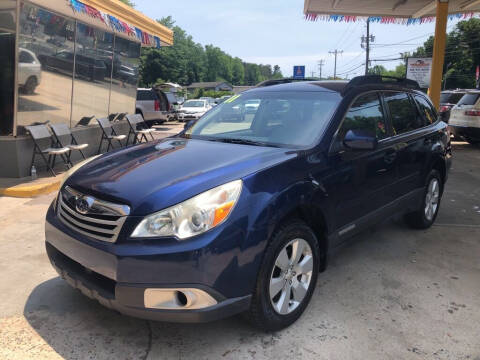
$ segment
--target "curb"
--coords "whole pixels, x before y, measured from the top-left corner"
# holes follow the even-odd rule
[[[30,198],[42,195],[51,193],[59,189],[61,182],[61,178],[52,182],[42,184],[32,185],[17,185],[12,187],[4,188],[0,188],[0,196],[5,196],[23,198]]]

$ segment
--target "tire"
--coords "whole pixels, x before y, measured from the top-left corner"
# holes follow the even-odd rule
[[[438,214],[440,206],[443,189],[443,183],[441,175],[437,170],[433,169],[426,178],[426,184],[423,193],[422,203],[419,209],[405,215],[405,220],[410,227],[417,229],[426,229],[432,226]],[[430,204],[430,206],[426,205]]]
[[[272,236],[271,241],[266,250],[258,276],[256,286],[247,317],[253,325],[265,331],[276,331],[289,326],[299,318],[307,307],[315,288],[318,275],[320,258],[318,241],[312,230],[303,222],[299,220],[294,220],[280,227]],[[294,248],[298,249],[303,245],[303,250],[296,263],[298,265],[291,267],[295,252]],[[279,265],[288,271],[282,271]],[[303,269],[298,264],[303,264]]]
[[[30,76],[27,80],[23,88],[23,89],[26,94],[33,94],[37,86],[37,81],[36,77],[32,76]]]

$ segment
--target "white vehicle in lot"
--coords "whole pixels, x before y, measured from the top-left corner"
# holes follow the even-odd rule
[[[207,100],[198,99],[196,100],[188,100],[183,104],[178,113],[178,117],[180,121],[184,121],[195,120],[199,118],[204,115],[207,111],[211,109],[212,107]]]
[[[41,82],[41,64],[36,55],[31,51],[23,48],[19,48],[19,66],[18,79],[19,87],[27,94],[33,94],[36,88]]]
[[[451,133],[455,135],[456,138],[461,138],[472,144],[480,144],[480,90],[472,90],[467,92],[453,108],[450,116],[449,125]]]

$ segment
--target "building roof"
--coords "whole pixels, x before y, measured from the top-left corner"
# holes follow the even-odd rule
[[[426,16],[435,16],[436,12],[436,1],[428,0],[327,0],[305,0],[304,5],[304,14],[337,14],[357,16],[385,16],[409,18],[416,18]],[[467,13],[480,11],[480,1],[476,0],[449,0],[449,13]]]
[[[115,17],[134,26],[151,35],[160,37],[161,46],[169,46],[173,45],[173,31],[168,28],[149,18],[138,11],[124,4],[118,0],[81,0],[81,2]],[[68,0],[30,0],[30,2],[56,13],[78,20],[88,25],[94,26],[108,32],[113,32],[117,35],[131,40],[138,41],[136,39],[121,32],[113,30],[103,22],[93,17],[83,13],[74,11]]]
[[[233,86],[227,82],[223,81],[218,81],[220,82],[199,82],[193,83],[190,85],[186,87],[189,88],[214,88],[222,84],[225,84],[231,87]]]

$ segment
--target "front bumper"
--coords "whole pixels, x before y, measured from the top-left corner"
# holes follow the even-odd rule
[[[125,260],[125,256],[119,256],[96,248],[79,241],[60,229],[62,225],[49,223],[47,216],[46,229],[46,248],[48,256],[53,266],[59,274],[63,278],[73,287],[78,289],[85,295],[100,302],[104,306],[130,316],[152,320],[175,322],[205,322],[218,320],[245,311],[249,308],[251,295],[227,298],[211,287],[197,282],[193,283],[178,282],[160,283],[119,282],[117,270],[120,267],[119,263]],[[172,288],[192,288],[202,290],[214,298],[217,304],[199,309],[154,309],[145,307],[145,289],[170,289]],[[145,275],[157,271],[155,260],[150,267],[144,265],[141,270]],[[139,268],[132,268],[132,271],[138,272]],[[136,275],[141,278],[141,273]]]
[[[201,117],[204,114],[196,113],[183,113],[179,112],[178,114],[178,118],[181,120],[195,120]]]

